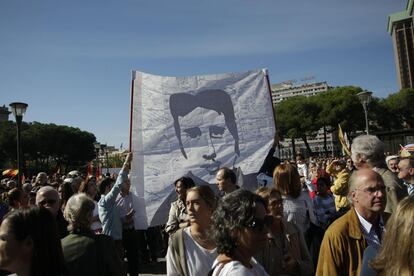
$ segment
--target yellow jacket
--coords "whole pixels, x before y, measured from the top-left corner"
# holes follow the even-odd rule
[[[335,202],[336,210],[339,210],[341,208],[347,208],[350,206],[348,200],[347,201],[348,189],[348,183],[350,176],[350,172],[346,168],[342,170],[339,172],[335,171],[332,165],[333,164],[329,164],[326,170],[330,175],[335,177],[336,179],[333,183],[333,184],[330,188],[331,192],[335,195]]]

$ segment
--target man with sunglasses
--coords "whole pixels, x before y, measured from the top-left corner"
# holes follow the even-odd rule
[[[386,187],[382,178],[378,173],[370,169],[360,169],[352,174],[349,181],[349,191],[348,198],[352,207],[347,213],[335,221],[327,230],[323,239],[320,251],[316,275],[359,275],[362,267],[362,258],[364,251],[368,245],[375,249],[379,248],[381,244],[384,225],[388,217],[384,212],[387,200],[386,193]]]
[[[52,214],[56,220],[58,226],[59,236],[61,239],[68,235],[67,227],[68,225],[67,221],[64,219],[63,214],[60,208],[60,200],[59,195],[57,190],[50,186],[44,186],[37,191],[36,196],[36,205],[43,207],[49,210]]]

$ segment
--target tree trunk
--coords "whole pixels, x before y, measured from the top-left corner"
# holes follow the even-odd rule
[[[295,138],[291,138],[292,148],[292,152],[293,156],[290,158],[293,159],[295,158],[296,151]]]
[[[305,144],[306,149],[309,157],[310,157],[314,154],[313,153],[311,149],[307,140],[307,139],[306,135],[304,135],[301,137]]]

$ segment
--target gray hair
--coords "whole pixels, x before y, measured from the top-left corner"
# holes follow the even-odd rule
[[[357,177],[358,179],[357,171],[352,173],[348,181],[348,193],[347,198],[350,205],[353,205],[352,196],[352,192],[354,192],[357,188]]]
[[[352,143],[351,150],[352,160],[356,165],[361,162],[358,161],[361,160],[365,162],[372,167],[379,167],[384,164],[384,158],[385,160],[384,151],[384,143],[379,140],[377,136],[369,135],[362,135],[355,138]]]
[[[89,229],[92,221],[92,216],[95,205],[94,201],[87,196],[87,195],[83,193],[78,193],[80,194],[76,194],[69,198],[64,211],[64,218],[69,222],[68,230],[71,231],[77,229]]]

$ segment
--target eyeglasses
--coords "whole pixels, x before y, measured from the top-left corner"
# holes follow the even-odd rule
[[[273,221],[273,217],[271,216],[264,216],[266,217],[262,220],[255,218],[249,223],[245,226],[247,227],[258,233],[263,232],[263,231],[265,227],[269,227],[271,226]]]
[[[53,199],[46,199],[41,201],[40,200],[39,205],[43,206],[47,204],[50,205],[52,205],[56,203],[57,201]]]
[[[383,195],[386,191],[386,187],[384,186],[380,186],[378,187],[370,187],[362,189],[358,189],[356,190],[360,190],[370,195],[375,195],[373,194],[377,195],[380,190]]]

